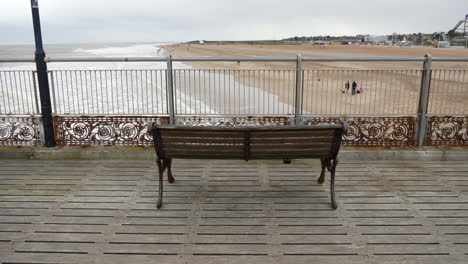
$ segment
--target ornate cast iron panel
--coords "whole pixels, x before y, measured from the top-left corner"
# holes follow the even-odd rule
[[[413,146],[415,143],[415,125],[416,119],[413,117],[304,117],[304,124],[308,125],[317,124],[322,124],[339,123],[344,120],[349,123],[348,133],[343,136],[343,144],[346,146]]]
[[[429,117],[425,140],[425,145],[436,146],[442,145],[449,146],[468,146],[468,116],[462,117],[445,116],[437,117]]]
[[[26,145],[31,146],[40,145],[39,118],[31,117],[0,117],[0,145],[5,146],[21,146]]]
[[[257,116],[235,117],[205,117],[196,116],[192,117],[176,117],[176,125],[199,126],[274,126],[278,125],[282,126],[291,124],[291,120],[289,117],[267,116]]]
[[[104,145],[131,146],[149,146],[153,145],[152,137],[147,132],[146,123],[153,122],[161,124],[168,124],[168,118],[159,116],[149,117],[140,117],[136,116],[132,117],[124,116],[107,117],[99,116],[86,116],[76,117],[56,116],[54,119],[58,145],[81,146]]]

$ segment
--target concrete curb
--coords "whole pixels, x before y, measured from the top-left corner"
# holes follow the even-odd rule
[[[39,160],[136,160],[155,160],[155,152],[153,148],[113,147],[56,147],[52,148],[36,147],[0,147],[0,159]],[[431,161],[468,161],[468,148],[464,147],[450,148],[437,148],[432,148],[413,149],[409,148],[401,149],[365,148],[343,148],[340,152],[339,159],[346,160],[408,160]]]

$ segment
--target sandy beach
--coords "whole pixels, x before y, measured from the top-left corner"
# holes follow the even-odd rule
[[[304,73],[303,84],[304,89],[303,102],[304,114],[342,115],[353,114],[373,115],[386,114],[413,115],[417,111],[421,78],[422,62],[303,62]],[[267,56],[274,57],[295,56],[299,53],[306,57],[421,57],[428,53],[435,57],[468,57],[468,49],[458,48],[447,49],[427,47],[352,46],[331,45],[315,46],[309,44],[295,45],[212,45],[176,44],[163,46],[166,52],[178,57],[201,57],[205,56],[228,57]],[[184,62],[197,69],[224,69],[229,76],[242,85],[261,89],[276,96],[281,103],[294,104],[294,76],[295,62]],[[468,72],[460,70],[468,70],[468,62],[433,62],[433,69],[452,70],[457,71],[433,71],[433,85],[429,108],[432,113],[448,113],[453,114],[464,111],[468,104]],[[351,96],[351,89],[343,94],[344,83],[349,80],[351,83],[354,79],[365,92],[355,96]],[[188,89],[179,85],[180,89]],[[257,70],[270,70],[264,72]]]
[[[422,57],[426,54],[430,54],[434,57],[468,57],[468,49],[464,48],[450,48],[414,47],[378,46],[370,46],[364,45],[360,46],[350,45],[313,45],[309,44],[293,45],[208,45],[186,44],[175,44],[171,45],[162,46],[166,51],[174,56],[185,57],[198,57],[209,56],[220,57],[224,56],[229,57],[261,57],[266,56],[275,57],[296,56],[300,54],[305,57]],[[305,62],[303,68],[318,69],[326,68],[333,69],[398,69],[413,67],[419,68],[422,63],[404,62]],[[199,68],[254,69],[281,69],[294,67],[294,63],[282,62],[243,62],[239,64],[232,62],[194,62],[190,64]],[[468,63],[445,63],[439,62],[433,65],[438,68],[468,69]]]

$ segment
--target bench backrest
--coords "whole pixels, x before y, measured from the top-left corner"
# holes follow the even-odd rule
[[[333,158],[337,156],[341,143],[342,136],[347,127],[346,123],[333,125],[290,126],[274,127],[205,127],[157,125],[150,125],[156,151],[159,158],[221,159],[283,159],[306,158]]]

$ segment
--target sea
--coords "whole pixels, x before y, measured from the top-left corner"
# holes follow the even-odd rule
[[[167,112],[167,93],[165,77],[161,70],[165,70],[167,66],[166,62],[143,62],[52,62],[47,64],[48,71],[57,71],[54,78],[52,95],[54,114],[108,114],[112,115],[123,114],[155,114]],[[291,105],[282,102],[279,97],[251,84],[241,83],[238,76],[219,71],[204,71],[195,69],[190,65],[179,62],[173,62],[173,69],[179,70],[174,77],[174,103],[177,113],[191,115],[229,115],[245,115],[256,114],[279,115],[292,113],[293,109]],[[56,58],[104,57],[164,57],[170,54],[162,47],[167,43],[155,43],[53,44],[43,46],[47,57]],[[21,73],[12,74],[5,71],[35,70],[35,64],[27,62],[19,63],[0,63],[0,104],[0,114],[30,114],[39,108],[28,103],[33,95],[32,87]],[[21,58],[32,59],[34,55],[34,45],[0,45],[0,58]],[[103,70],[117,70],[112,72],[106,71],[103,75]],[[125,70],[139,70],[128,72]]]

